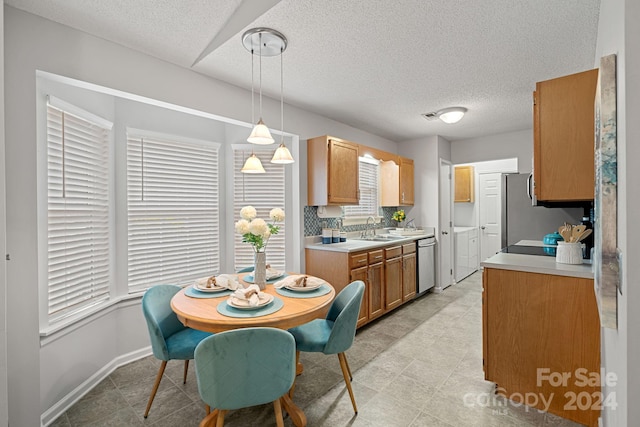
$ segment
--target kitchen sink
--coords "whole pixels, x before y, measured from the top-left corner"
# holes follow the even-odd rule
[[[356,240],[367,241],[392,241],[401,239],[405,239],[404,238],[403,236],[397,236],[382,234],[379,235],[362,237],[356,239]]]

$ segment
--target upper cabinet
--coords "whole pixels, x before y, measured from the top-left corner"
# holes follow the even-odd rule
[[[382,161],[380,165],[381,169],[381,183],[382,187],[381,198],[381,206],[410,206],[414,205],[414,163],[412,159],[401,157],[393,160]]]
[[[457,166],[454,168],[455,172],[455,191],[454,202],[462,202],[473,203],[475,191],[474,184],[474,170],[473,166]]]
[[[349,205],[358,204],[359,200],[358,158],[359,154],[358,144],[329,136],[321,136],[307,140],[308,186],[308,206]]]
[[[533,116],[534,138],[533,191],[539,201],[553,202],[576,201],[590,201],[594,199],[594,103],[598,69],[579,73],[537,83],[533,96],[534,100]]]

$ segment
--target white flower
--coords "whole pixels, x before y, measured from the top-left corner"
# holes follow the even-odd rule
[[[242,219],[237,222],[236,221],[235,228],[237,233],[243,235],[249,232],[250,230],[249,223],[246,219]]]
[[[276,222],[280,222],[284,221],[285,217],[285,214],[283,210],[279,208],[275,208],[271,210],[269,215],[272,220]]]
[[[257,236],[265,236],[265,234],[269,231],[268,228],[267,224],[264,220],[259,218],[256,218],[251,221],[249,225],[249,229],[251,233]]]
[[[266,241],[267,240],[269,239],[271,235],[271,232],[268,227],[265,231],[265,235],[264,233],[263,237]]]
[[[246,206],[241,209],[240,214],[241,218],[242,218],[249,221],[253,220],[257,215],[256,209],[252,206]]]

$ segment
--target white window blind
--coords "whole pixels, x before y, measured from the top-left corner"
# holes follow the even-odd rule
[[[285,176],[284,165],[269,163],[273,155],[274,148],[252,150],[261,161],[266,173],[262,174],[246,174],[239,172],[247,157],[251,154],[251,150],[245,150],[234,147],[234,208],[233,215],[234,223],[240,219],[240,211],[242,207],[250,205],[256,208],[258,217],[270,222],[269,214],[272,208],[285,208]],[[284,223],[278,223],[280,230],[278,234],[270,237],[266,251],[267,257],[267,264],[274,268],[285,269],[285,234]],[[242,236],[234,231],[234,266],[235,270],[254,265],[254,253],[253,248],[250,244],[242,242]],[[288,214],[285,210],[285,221]]]
[[[359,217],[378,216],[379,198],[378,200],[379,165],[377,161],[371,161],[360,157],[359,162],[359,184],[360,196],[359,205],[344,206],[344,217]]]
[[[127,143],[128,278],[129,293],[136,292],[161,283],[172,283],[181,284],[189,282],[196,278],[216,274],[220,271],[218,144],[199,143],[171,140],[178,138],[151,137],[129,132]]]
[[[88,112],[84,118],[77,114],[82,111],[74,106],[72,114],[48,103],[47,108],[47,201],[48,211],[47,234],[48,274],[48,316],[51,323],[109,298],[110,269],[109,226],[109,145],[111,124],[103,121],[99,124],[85,118],[94,116]]]

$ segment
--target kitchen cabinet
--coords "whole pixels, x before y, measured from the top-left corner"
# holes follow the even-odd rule
[[[313,206],[340,205],[353,205],[359,203],[359,194],[358,159],[359,155],[358,144],[330,136],[321,136],[307,140],[308,205]]]
[[[402,245],[390,245],[365,251],[351,252],[338,252],[323,250],[305,249],[306,273],[315,276],[322,278],[333,285],[337,294],[351,282],[357,280],[362,280],[366,286],[358,320],[359,327],[393,310],[402,304],[412,299],[416,294],[417,263],[415,242]]]
[[[385,310],[390,310],[398,306],[402,303],[403,290],[402,275],[402,246],[393,246],[385,249],[385,266],[384,270],[385,292]]]
[[[417,265],[416,248],[415,242],[410,244],[406,244],[402,246],[402,301],[405,302],[414,298],[416,294]]]
[[[474,272],[478,269],[478,231],[477,227],[455,227],[454,230],[455,241],[454,239],[455,269],[455,281],[459,282]]]
[[[600,374],[600,324],[592,279],[484,267],[483,274],[482,312],[483,340],[483,367],[486,380],[496,383],[498,393],[511,399],[519,401],[528,396],[537,396],[536,401],[522,402],[540,409],[545,409],[543,402],[548,402],[548,412],[588,426],[597,426],[600,410],[598,406],[604,403],[599,382]],[[565,381],[557,381],[561,375]]]
[[[474,202],[475,189],[474,184],[474,166],[457,166],[454,168],[455,180],[455,185],[454,202],[459,203],[463,202],[470,203]]]
[[[533,171],[533,191],[537,200],[549,202],[590,201],[594,199],[594,103],[598,69],[587,71],[537,83],[533,98],[533,126],[534,130]]]
[[[412,159],[401,157],[397,157],[397,159],[382,161],[380,165],[381,183],[381,205],[390,207],[403,206],[414,206],[414,163]]]

